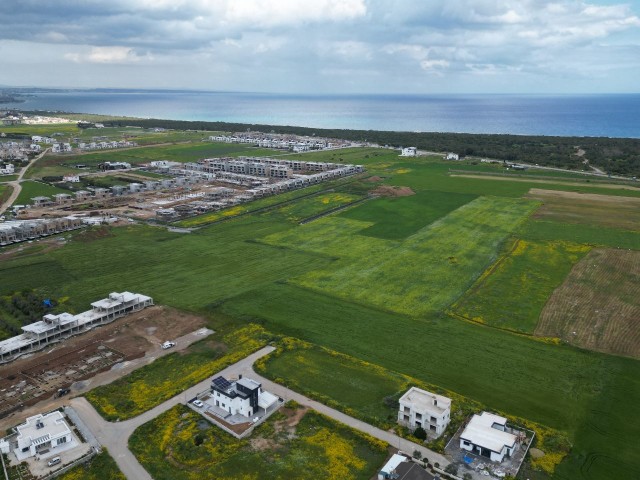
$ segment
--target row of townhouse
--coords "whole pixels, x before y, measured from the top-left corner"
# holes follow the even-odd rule
[[[78,148],[81,150],[97,150],[108,149],[125,148],[138,146],[136,142],[122,140],[120,141],[109,141],[91,142],[87,143],[83,142],[78,143]]]
[[[210,141],[214,141],[228,143],[237,143],[248,144],[259,147],[289,150],[296,152],[303,152],[313,150],[327,149],[344,147],[350,145],[350,142],[342,140],[318,137],[310,137],[293,135],[275,134],[267,134],[258,132],[252,133],[238,133],[231,135],[218,135],[209,137]]]
[[[72,216],[58,218],[8,221],[0,223],[0,246],[3,246],[24,241],[30,240],[54,234],[81,228],[83,224],[81,219]]]
[[[29,143],[10,141],[8,142],[0,142],[0,160],[18,160],[20,161],[27,160],[28,156],[31,152]]]
[[[107,298],[91,303],[91,309],[76,315],[65,313],[44,315],[43,320],[21,327],[23,333],[19,335],[0,342],[0,364],[10,362],[22,355],[43,349],[49,345],[74,335],[83,333],[97,326],[107,324],[118,318],[133,312],[141,310],[154,304],[152,298],[141,294],[126,292],[111,292]]]
[[[54,143],[52,146],[52,153],[65,153],[70,152],[72,151],[72,147],[70,143]]]
[[[34,143],[43,143],[49,145],[56,143],[56,141],[54,138],[43,136],[37,136],[37,135],[31,137],[31,142]]]

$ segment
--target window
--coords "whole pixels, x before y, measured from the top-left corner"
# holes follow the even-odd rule
[[[410,418],[409,415],[404,415],[404,420],[408,422],[409,420],[410,422]]]
[[[462,442],[464,446],[469,446],[471,445],[470,442],[463,440],[463,442]]]
[[[430,418],[431,423],[436,423],[437,421],[436,417],[432,416]]]
[[[416,419],[421,420],[422,418],[422,414],[418,413],[416,413]]]
[[[410,413],[410,408],[405,406],[404,408],[404,412],[406,413]]]
[[[57,441],[58,446],[59,445],[63,444],[67,442],[67,438],[66,436],[61,438],[60,437]]]

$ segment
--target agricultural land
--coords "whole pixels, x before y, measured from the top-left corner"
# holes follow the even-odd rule
[[[365,165],[367,173],[168,223],[140,222],[90,228],[0,249],[0,335],[5,339],[40,312],[40,299],[54,299],[54,311],[78,312],[110,291],[140,292],[153,297],[155,303],[197,315],[214,334],[188,348],[164,356],[109,385],[94,388],[87,397],[107,420],[128,419],[148,410],[270,342],[278,350],[255,366],[259,373],[381,428],[394,428],[394,403],[410,384],[451,396],[457,423],[469,413],[487,408],[535,431],[542,457],[527,460],[522,478],[549,480],[635,479],[640,468],[640,421],[632,414],[640,403],[639,302],[640,219],[637,215],[640,188],[630,184],[581,181],[574,172],[508,173],[470,158],[453,164],[439,156],[399,157],[397,150],[370,146],[290,155],[283,158]],[[311,411],[290,407],[272,418],[241,442],[204,423],[191,411],[178,406],[140,428],[130,440],[131,449],[154,478],[198,478],[243,473],[239,478],[257,478],[267,470],[276,478],[293,478],[302,469],[318,473],[331,466],[341,478],[371,478],[384,462],[386,448]],[[114,152],[110,159],[141,163],[157,159],[185,162],[218,155],[285,155],[271,150],[201,141],[212,132],[152,132],[113,125],[113,132],[137,130],[140,147]],[[43,176],[79,171],[72,165],[82,161],[92,172],[107,152],[78,155],[48,155],[30,167],[26,188],[38,193]]]

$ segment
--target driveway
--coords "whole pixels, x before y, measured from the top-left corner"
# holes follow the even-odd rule
[[[42,153],[35,157],[25,166],[21,169],[16,180],[5,183],[13,188],[12,192],[8,199],[4,203],[0,205],[0,214],[4,213],[15,201],[18,197],[22,189],[21,184],[24,175],[29,167],[33,165],[37,161],[43,157],[48,151],[49,153],[50,148],[46,148]]]

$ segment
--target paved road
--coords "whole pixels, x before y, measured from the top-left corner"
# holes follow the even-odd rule
[[[126,477],[131,480],[151,480],[150,476],[128,449],[128,440],[135,429],[178,404],[183,403],[210,387],[210,378],[207,379],[148,411],[127,421],[111,423],[104,420],[84,397],[72,398],[70,403],[85,423],[96,435],[99,442],[107,448]],[[287,400],[294,400],[353,428],[366,433],[410,454],[418,450],[432,462],[439,462],[442,469],[450,463],[445,457],[422,446],[414,443],[361,421],[270,381],[254,372],[253,365],[256,360],[274,351],[274,347],[268,346],[217,373],[226,377],[232,378],[242,374],[260,381],[265,389]]]
[[[340,422],[360,431],[386,442],[393,447],[412,455],[415,450],[419,450],[423,457],[427,457],[431,463],[438,462],[442,469],[451,462],[446,457],[425,447],[398,436],[393,433],[380,429],[313,400],[267,379],[254,372],[251,364],[241,372],[245,376],[258,380],[262,385],[264,389],[273,393],[287,400],[294,400]]]
[[[22,189],[21,185],[22,179],[28,168],[32,165],[38,160],[42,158],[51,148],[46,148],[42,153],[35,157],[25,166],[21,169],[16,180],[6,183],[13,188],[12,193],[8,199],[4,203],[0,205],[0,214],[4,213],[15,201],[18,197]]]

